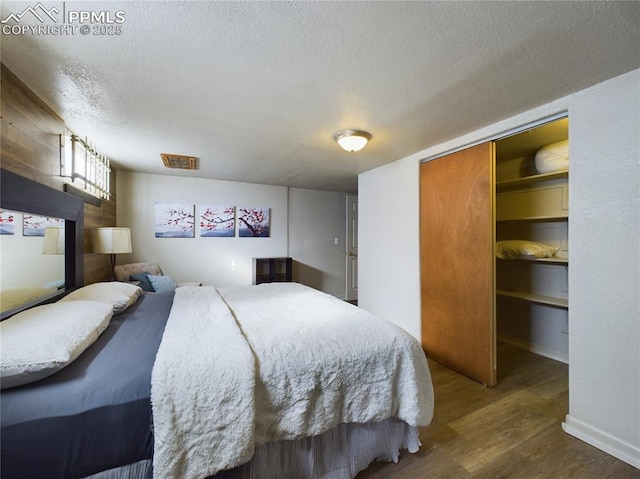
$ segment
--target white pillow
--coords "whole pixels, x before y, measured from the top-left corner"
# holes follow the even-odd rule
[[[569,141],[567,140],[562,141],[547,145],[541,148],[536,152],[535,161],[536,170],[541,174],[554,172],[568,170],[569,166]]]
[[[110,302],[113,306],[114,314],[119,314],[135,303],[141,294],[142,290],[139,286],[128,283],[118,282],[104,282],[91,284],[80,288],[72,292],[58,302],[82,300],[91,301]]]
[[[52,375],[72,362],[99,337],[107,327],[113,315],[113,308],[111,304],[91,301],[75,301],[63,303],[59,302],[40,306],[24,311],[0,323],[0,388],[5,389],[30,383]]]
[[[503,241],[497,241],[495,248],[496,257],[503,259],[525,259],[548,258],[553,257],[560,248],[536,242],[523,240],[507,240]]]

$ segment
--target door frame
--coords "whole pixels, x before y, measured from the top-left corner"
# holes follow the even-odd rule
[[[346,210],[345,258],[345,299],[348,301],[357,301],[358,297],[358,270],[357,266],[358,260],[358,195],[347,195],[345,204]]]
[[[439,153],[420,160],[420,167],[424,163],[442,158],[480,145],[497,141],[538,127],[570,116],[568,109],[554,114],[544,117],[492,135]],[[494,384],[497,384],[497,355],[494,355]],[[495,328],[495,316],[496,312],[494,303],[494,348],[497,335],[497,331]],[[493,287],[495,293],[495,273],[494,272]],[[422,313],[424,307],[423,300],[420,307]],[[568,227],[570,231],[571,221],[569,217]],[[422,319],[422,327],[424,331],[424,322]],[[494,244],[495,242],[495,227],[494,229]],[[421,266],[421,282],[422,280],[422,268]],[[569,342],[571,336],[569,330]],[[494,159],[494,169],[495,167],[495,157]],[[495,184],[493,193],[495,194]],[[494,261],[494,269],[495,267],[495,259]],[[494,301],[495,303],[495,294],[494,295]]]
[[[564,111],[559,113],[549,116],[504,131],[500,133],[489,136],[482,139],[465,144],[425,158],[420,160],[420,164],[452,154],[488,142],[500,140],[557,120],[569,117],[569,111]]]

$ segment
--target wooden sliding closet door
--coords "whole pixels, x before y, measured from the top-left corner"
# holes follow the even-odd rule
[[[495,266],[494,253],[495,223],[494,202],[495,192],[494,167],[495,147],[494,143],[487,143],[421,164],[421,288],[422,310],[422,344],[430,358],[486,385],[492,386],[496,383],[495,360]]]

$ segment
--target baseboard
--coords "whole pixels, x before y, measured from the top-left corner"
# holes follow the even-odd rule
[[[615,457],[625,462],[640,470],[640,447],[631,444],[627,442],[614,437],[607,433],[579,420],[574,418],[569,414],[562,425],[564,431],[573,436]]]
[[[498,334],[497,337],[497,341],[505,343],[518,348],[558,361],[568,364],[569,360],[568,356],[560,352],[537,345],[506,335]]]

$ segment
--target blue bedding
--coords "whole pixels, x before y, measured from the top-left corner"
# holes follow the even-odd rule
[[[146,294],[122,314],[114,316],[105,332],[73,363],[54,375],[29,385],[2,391],[0,401],[1,422],[0,475],[3,479],[74,479],[151,458],[153,451],[153,437],[150,396],[152,368],[173,300],[173,293]]]

